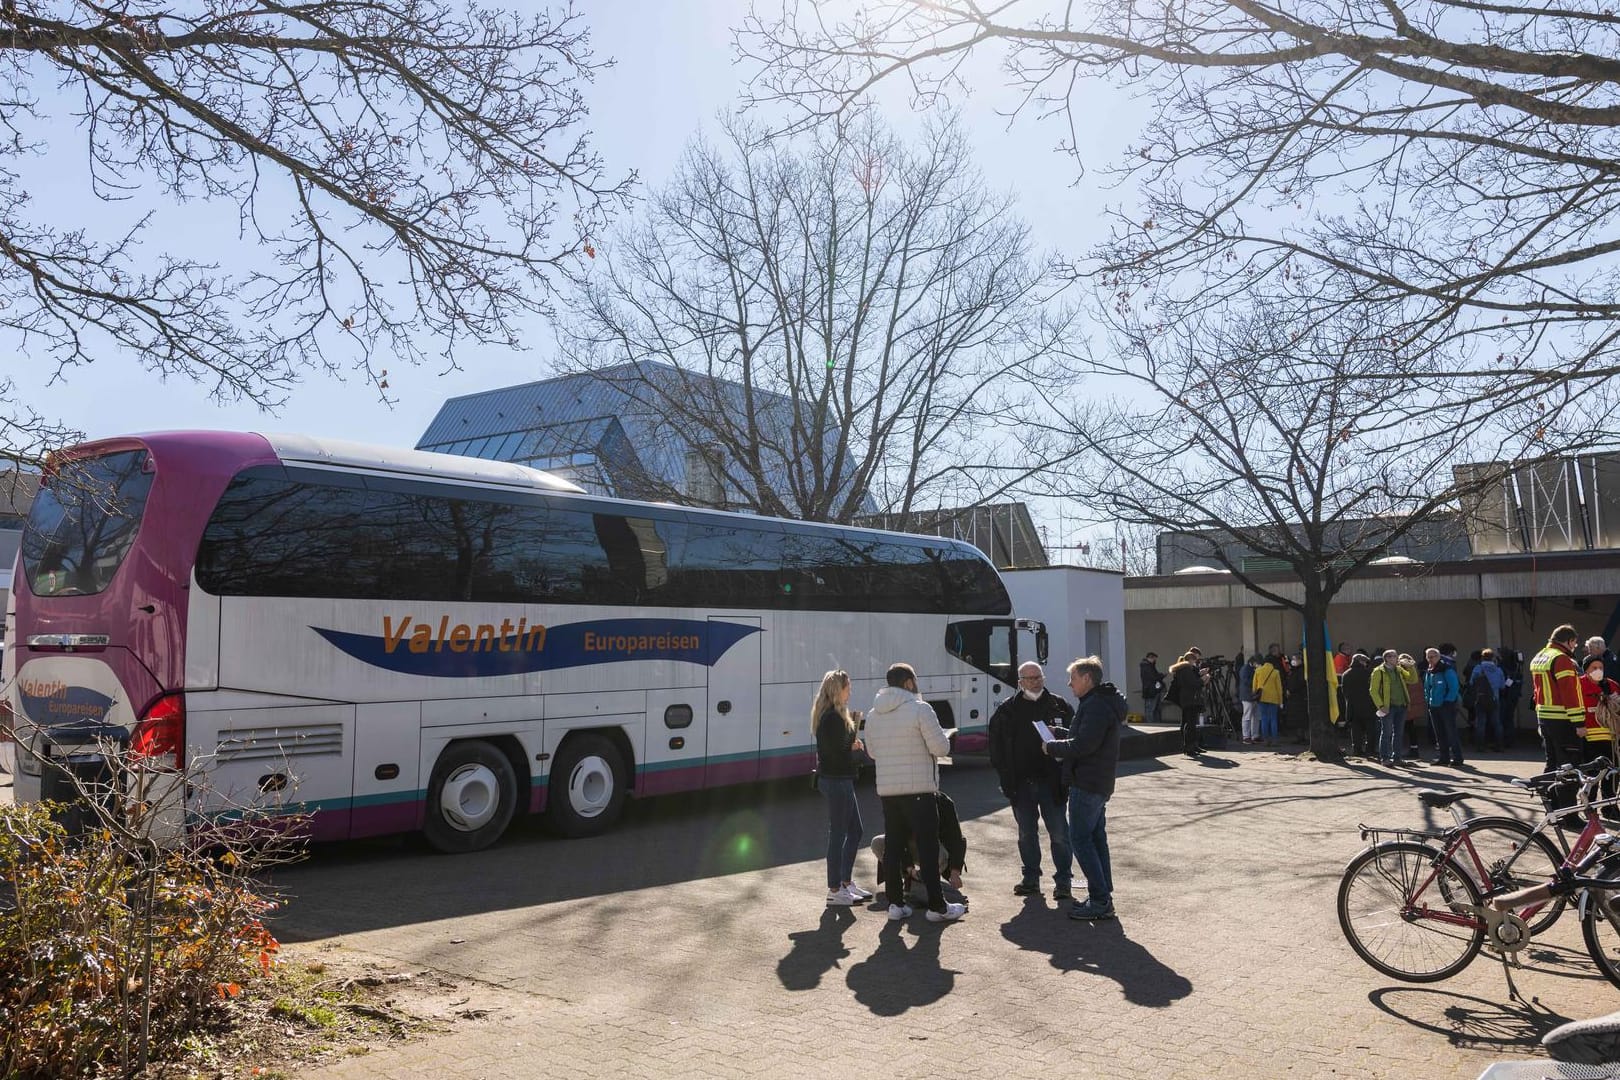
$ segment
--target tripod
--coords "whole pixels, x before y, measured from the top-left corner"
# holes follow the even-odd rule
[[[1204,688],[1204,713],[1207,723],[1218,727],[1225,735],[1235,737],[1239,735],[1238,718],[1233,706],[1235,683],[1234,667],[1230,664],[1212,664],[1209,668],[1209,679]]]

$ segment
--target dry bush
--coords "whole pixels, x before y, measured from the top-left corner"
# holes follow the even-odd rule
[[[115,782],[95,793],[81,788],[82,799],[73,809],[48,803],[0,807],[0,1016],[0,1076],[21,1078],[140,1073],[150,1063],[173,1058],[188,1035],[227,1023],[234,999],[271,971],[279,946],[261,920],[278,905],[256,880],[263,869],[298,857],[298,818],[241,810],[207,828],[205,837],[193,824],[180,843],[157,844],[150,831],[165,816],[110,792],[141,790],[130,782]],[[109,751],[112,777],[145,780],[138,766]],[[199,779],[168,774],[167,791],[196,794]]]

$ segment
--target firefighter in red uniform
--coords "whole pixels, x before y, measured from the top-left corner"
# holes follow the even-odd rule
[[[1580,684],[1580,672],[1572,655],[1579,638],[1573,626],[1561,625],[1552,632],[1546,647],[1529,664],[1538,729],[1543,740],[1548,772],[1564,764],[1582,764],[1587,756],[1584,735],[1586,711]]]

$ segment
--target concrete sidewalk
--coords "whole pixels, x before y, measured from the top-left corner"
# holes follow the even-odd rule
[[[307,1072],[311,1078],[689,1076],[1012,1076],[1472,1078],[1493,1060],[1529,1054],[1541,1033],[1562,1021],[1615,1009],[1620,992],[1596,975],[1569,914],[1530,950],[1517,982],[1533,1006],[1510,1005],[1499,965],[1483,956],[1457,979],[1427,986],[1393,983],[1359,962],[1342,939],[1333,910],[1340,869],[1361,844],[1356,823],[1423,824],[1415,788],[1452,784],[1476,792],[1475,811],[1533,809],[1505,780],[1540,770],[1528,754],[1483,759],[1470,771],[1328,766],[1241,746],[1203,757],[1130,765],[1109,810],[1119,921],[1076,924],[1051,900],[1010,895],[1019,874],[1012,823],[985,768],[950,769],[944,785],[968,810],[970,915],[960,924],[890,923],[879,910],[823,909],[819,798],[808,791],[764,789],[756,807],[650,809],[620,835],[567,843],[523,831],[491,853],[453,859],[370,851],[318,860],[289,881],[288,933],[471,980],[469,1008],[490,1012],[443,1035],[376,1048],[371,1054]],[[745,839],[778,852],[730,873],[725,857]],[[879,831],[869,790],[862,793],[869,833]],[[857,875],[872,884],[870,853],[863,853]]]

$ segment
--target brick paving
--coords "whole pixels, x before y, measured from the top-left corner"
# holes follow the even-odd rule
[[[1570,914],[1533,946],[1516,978],[1531,1006],[1510,1003],[1499,965],[1484,954],[1457,979],[1421,986],[1388,981],[1355,958],[1337,930],[1333,898],[1342,864],[1361,846],[1355,823],[1418,824],[1424,817],[1411,791],[1430,785],[1474,790],[1473,809],[1531,810],[1505,780],[1539,771],[1530,754],[1482,758],[1469,772],[1332,767],[1238,746],[1196,764],[1181,758],[1129,764],[1109,809],[1119,921],[1074,924],[1051,899],[1011,896],[1018,871],[1012,820],[983,765],[961,764],[944,773],[969,835],[969,916],[958,925],[890,924],[878,909],[828,911],[821,906],[821,799],[796,782],[637,803],[620,829],[596,840],[560,841],[525,823],[491,852],[444,858],[398,842],[328,846],[278,880],[290,902],[277,927],[283,938],[457,976],[480,1019],[301,1074],[312,1078],[785,1076],[1060,1075],[1115,1078],[1290,1077],[1474,1078],[1492,1061],[1532,1055],[1538,1035],[1559,1022],[1620,1008],[1620,993],[1595,973]],[[869,829],[881,818],[869,786],[860,793]],[[864,850],[856,874],[870,886],[875,867]],[[0,776],[0,802],[10,801],[9,777]]]
[[[1492,1060],[1529,1054],[1538,1035],[1558,1022],[1620,1008],[1620,994],[1591,967],[1569,914],[1533,947],[1518,984],[1534,1006],[1511,1005],[1499,965],[1483,956],[1456,980],[1423,986],[1394,983],[1361,964],[1341,938],[1333,906],[1340,868],[1361,845],[1355,823],[1416,824],[1423,819],[1412,790],[1446,783],[1477,790],[1479,813],[1501,803],[1526,815],[1530,807],[1503,781],[1538,770],[1528,754],[1484,759],[1470,772],[1330,767],[1261,750],[1233,748],[1206,759],[1132,763],[1109,809],[1119,921],[1071,923],[1051,899],[1011,896],[1018,871],[1012,820],[983,765],[958,765],[945,774],[969,839],[969,915],[960,925],[890,924],[877,909],[830,912],[822,907],[821,800],[797,782],[649,802],[609,837],[562,842],[526,825],[492,851],[461,857],[431,856],[410,845],[351,845],[327,849],[280,879],[292,899],[279,928],[286,939],[331,943],[407,967],[437,969],[470,981],[470,1007],[490,1013],[440,1034],[307,1072],[307,1077],[780,1076],[1069,1075],[1160,1080],[1175,1077],[1475,1077]],[[881,819],[870,787],[861,792],[868,828]],[[871,884],[872,856],[864,850],[856,874]]]

